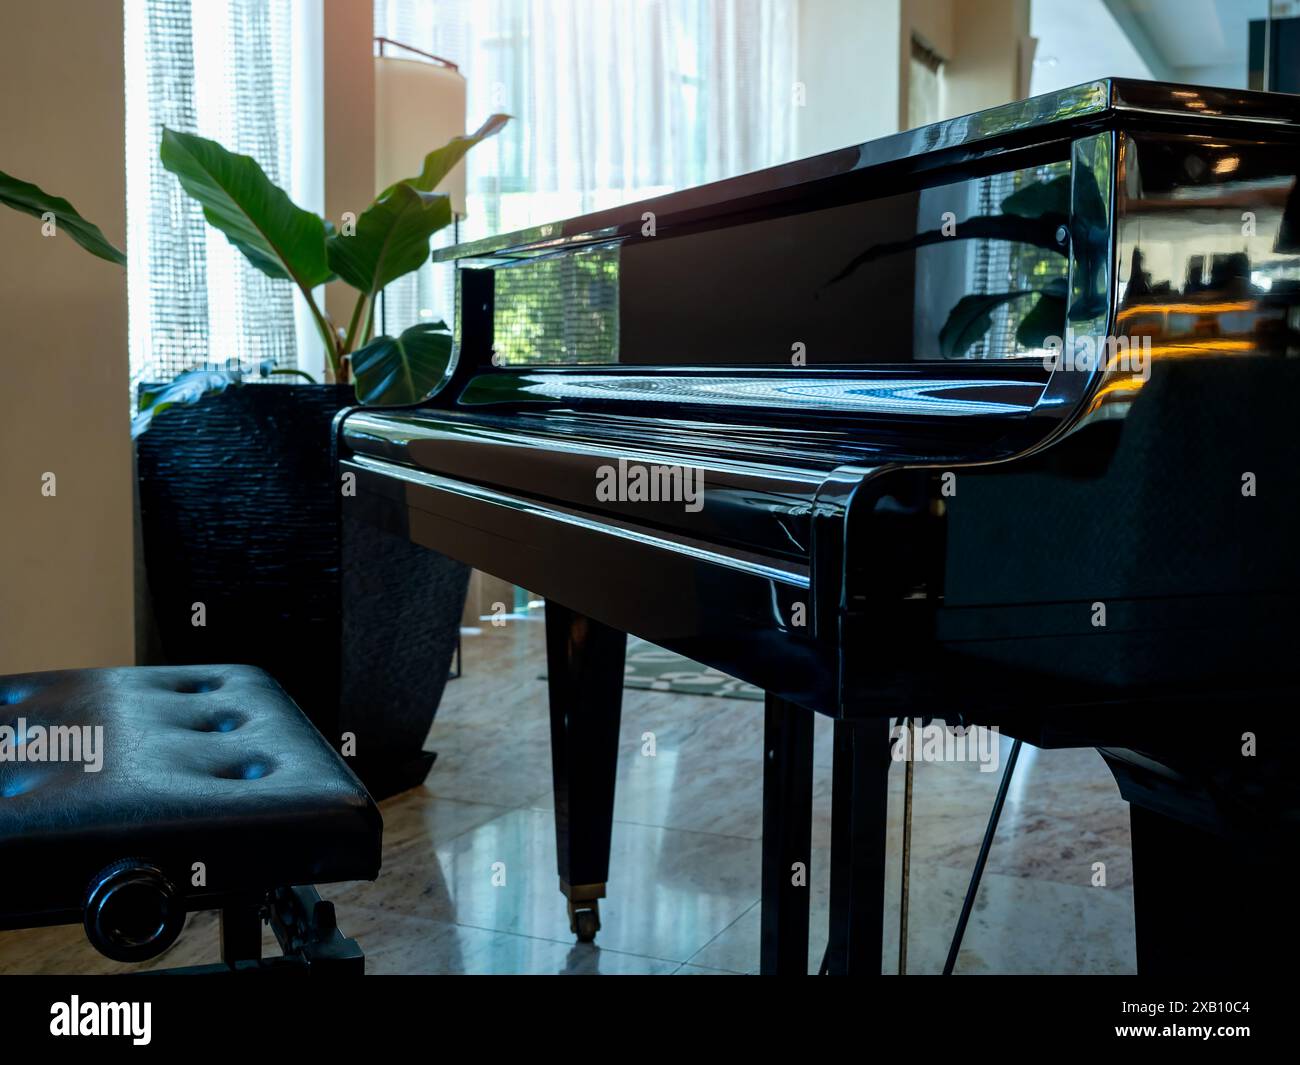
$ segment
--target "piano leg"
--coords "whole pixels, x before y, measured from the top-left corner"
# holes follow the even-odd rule
[[[766,694],[763,799],[761,938],[760,973],[767,975],[808,973],[809,919],[809,881],[813,777],[813,713],[770,694]],[[802,866],[801,876],[795,866]]]
[[[832,802],[832,838],[829,935],[824,971],[830,975],[881,974],[882,963],[889,768],[892,764],[888,718],[835,721]]]
[[[547,659],[558,870],[561,890],[567,898],[571,929],[581,942],[591,942],[600,927],[598,900],[606,895],[613,814],[626,634],[548,600],[546,607]]]
[[[1300,941],[1289,914],[1294,904],[1290,864],[1279,856],[1288,849],[1281,832],[1267,840],[1233,841],[1130,802],[1134,875],[1134,907],[1137,962],[1139,975],[1205,975],[1232,976],[1266,972],[1292,961]]]

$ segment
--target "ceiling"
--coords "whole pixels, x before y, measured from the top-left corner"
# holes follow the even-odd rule
[[[1245,87],[1247,75],[1249,21],[1267,18],[1271,0],[1105,0],[1107,7],[1157,75],[1172,80],[1182,80]],[[1275,8],[1282,9],[1290,5],[1274,3]]]
[[[1043,92],[1110,75],[1245,88],[1247,79],[1249,21],[1267,17],[1270,0],[1032,0],[1031,33],[1038,41],[1033,77],[1033,92]],[[1300,16],[1300,0],[1271,0],[1274,17]]]
[[[1030,33],[1037,41],[1032,73],[1030,91],[1036,95],[1111,76],[1148,79],[1154,76],[1149,67],[1108,10],[1104,0],[1032,0]],[[1079,41],[1088,41],[1088,47],[1079,47]]]

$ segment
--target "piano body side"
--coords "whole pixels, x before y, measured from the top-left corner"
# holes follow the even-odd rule
[[[847,575],[854,643],[879,646],[898,683],[864,667],[845,683],[851,705],[886,704],[892,692],[975,719],[995,721],[1043,746],[1085,743],[1168,749],[1170,714],[1177,714],[1193,736],[1199,707],[1221,705],[1225,697],[1266,702],[1292,684],[1296,625],[1288,605],[1300,591],[1300,556],[1293,550],[1300,443],[1292,427],[1300,380],[1300,140],[1294,123],[1271,127],[1225,121],[1191,130],[1131,120],[1117,124],[1108,311],[1086,332],[1098,357],[1091,384],[1060,430],[1011,460],[955,468],[956,487],[946,493],[937,468],[896,468],[859,499],[854,556],[907,558],[911,573],[887,593],[897,604],[899,587],[925,585],[930,593],[879,625],[869,569]],[[875,500],[892,494],[917,499],[905,521],[881,519]],[[931,546],[919,554],[908,547],[922,538]]]
[[[827,714],[881,712],[915,702],[912,681],[930,671],[943,679],[932,690],[948,697],[973,677],[997,690],[986,665],[960,647],[936,670],[920,653],[943,643],[944,589],[953,578],[946,477],[1035,462],[1085,427],[1124,417],[1138,393],[1131,373],[1115,363],[1065,360],[1051,369],[1021,361],[973,366],[945,363],[814,368],[581,366],[508,368],[493,365],[493,270],[461,268],[457,353],[440,393],[415,408],[395,412],[355,411],[339,419],[342,466],[357,477],[356,507],[367,519],[598,619]],[[1134,129],[1170,122],[1126,118],[1113,106],[1043,143],[990,141],[950,148],[949,175],[992,172],[1048,151],[1070,159],[1067,300],[1063,352],[1097,345],[1127,329],[1135,235],[1124,225],[1126,169],[1146,134]],[[645,467],[699,471],[704,505],[694,512],[675,500],[597,499],[593,488],[620,457]],[[1187,142],[1206,139],[1181,115],[1152,136]],[[916,179],[937,169],[936,152],[915,157]],[[889,181],[906,180],[907,158],[889,161]],[[844,195],[838,174],[824,186]],[[703,226],[697,212],[682,224]]]

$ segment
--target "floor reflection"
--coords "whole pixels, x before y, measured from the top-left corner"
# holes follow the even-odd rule
[[[385,862],[378,882],[322,888],[337,904],[341,928],[362,943],[371,973],[574,973],[698,975],[753,972],[758,964],[762,703],[629,689],[625,698],[610,885],[596,946],[574,943],[556,876],[542,625],[525,620],[464,639],[464,676],[449,684],[429,743],[440,755],[425,787],[385,801]],[[1024,748],[956,971],[960,972],[1134,972],[1127,810],[1099,757],[1093,751],[1040,751]],[[916,765],[908,963],[913,972],[939,972],[999,778],[969,763]],[[0,933],[0,972],[99,972],[123,969],[93,953],[76,927]],[[816,731],[816,813],[811,870],[813,929],[809,963],[814,970],[824,947],[827,909],[831,727],[820,719]],[[889,907],[883,965],[889,971],[896,961],[902,766],[892,779]],[[216,921],[197,914],[179,943],[153,964],[158,967],[216,960]],[[1106,865],[1107,887],[1092,887],[1093,864]],[[646,732],[654,733],[654,756],[646,755]]]

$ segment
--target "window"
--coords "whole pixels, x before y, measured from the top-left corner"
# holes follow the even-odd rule
[[[627,3],[586,0],[375,0],[375,33],[457,62],[468,83],[467,124],[472,128],[490,113],[505,111],[516,118],[500,135],[476,148],[468,158],[467,219],[434,238],[440,244],[518,229],[788,161],[796,156],[794,132],[797,37],[797,0],[639,0]],[[390,286],[385,295],[385,324],[390,333],[424,317],[451,320],[454,288],[451,267],[430,266]],[[573,338],[574,351],[600,352],[609,339],[595,334]],[[599,302],[588,275],[575,273],[569,282]]]
[[[295,186],[296,157],[293,42],[303,7],[288,0],[227,0],[221,4],[179,0],[125,0],[125,14],[130,363],[132,395],[142,381],[164,380],[194,366],[238,364],[248,371],[267,360],[278,366],[297,366],[296,294],[288,284],[263,276],[220,234],[205,224],[201,211],[159,162],[158,149],[162,126],[196,132],[257,159],[269,176],[303,206],[312,206]]]
[[[545,0],[374,0],[375,33],[457,61],[468,81],[468,125],[501,110],[516,120],[468,157],[467,217],[435,238],[440,244],[520,228],[786,161],[794,156],[797,0]],[[260,274],[216,231],[157,159],[162,126],[198,132],[257,159],[269,176],[305,209],[321,210],[318,113],[312,125],[303,65],[320,61],[302,23],[318,5],[295,0],[125,0],[131,389],[199,365],[296,366],[312,335],[293,287]],[[391,333],[424,318],[452,319],[451,269],[428,266],[388,287],[382,307],[384,329]],[[609,339],[594,334],[572,337],[575,350],[599,350]],[[598,302],[597,273],[571,279]]]

